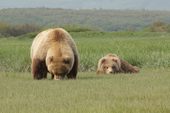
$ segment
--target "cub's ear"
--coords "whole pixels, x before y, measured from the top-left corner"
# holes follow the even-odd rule
[[[117,63],[118,61],[119,60],[114,58],[111,60]]]
[[[105,63],[106,59],[102,59],[101,62],[102,64]]]

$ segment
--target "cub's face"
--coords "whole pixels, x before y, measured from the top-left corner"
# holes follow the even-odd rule
[[[103,59],[103,61],[101,62],[103,62],[101,66],[102,69],[104,73],[109,74],[115,73],[119,72],[119,67],[117,63],[118,62],[116,62],[111,59]]]
[[[99,75],[99,73],[103,73],[107,74],[116,73],[120,72],[121,66],[121,62],[118,56],[111,54],[109,54],[99,60],[97,72]]]
[[[50,56],[47,60],[47,67],[49,72],[55,76],[55,78],[62,78],[67,74],[69,73],[73,66],[73,63],[74,59],[69,57],[66,57],[62,58],[64,57],[59,57],[55,58],[51,56],[51,58]]]

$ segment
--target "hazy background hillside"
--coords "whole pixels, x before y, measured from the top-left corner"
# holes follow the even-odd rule
[[[44,28],[49,27],[68,26],[81,27],[104,31],[110,31],[131,30],[142,30],[157,21],[160,21],[165,23],[168,24],[170,23],[170,11],[157,11],[137,10],[139,11],[131,10],[91,10],[75,10],[59,9],[39,8],[18,8],[12,9],[1,9],[0,12],[0,23],[3,23],[15,25],[30,24],[39,26]]]
[[[78,9],[93,9],[95,8],[100,9],[98,8],[107,9],[142,9],[159,10],[170,10],[170,1],[168,0],[11,0],[0,0],[0,8],[31,8],[42,7],[55,8]]]
[[[170,29],[170,1],[166,0],[126,0],[122,1],[118,0],[11,0],[0,0],[0,34],[4,34],[4,32],[11,32],[16,33],[18,29],[22,30],[23,28],[31,32],[36,31],[40,28],[58,27],[75,28],[82,28],[103,31],[123,31],[125,30],[136,31],[148,29],[153,23],[158,22],[158,31],[167,31],[167,25]],[[13,26],[12,31],[11,29],[11,25]],[[30,25],[24,25],[28,23]],[[26,31],[21,31],[24,33]],[[18,27],[13,27],[16,26]]]

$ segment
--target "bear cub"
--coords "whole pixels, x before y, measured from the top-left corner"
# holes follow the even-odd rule
[[[99,58],[97,69],[97,74],[105,74],[120,73],[137,73],[139,72],[139,68],[130,64],[126,61],[120,58],[115,54],[112,54],[110,53],[108,54],[100,59]]]

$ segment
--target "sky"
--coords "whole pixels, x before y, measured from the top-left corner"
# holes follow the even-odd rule
[[[39,7],[56,8],[73,9],[133,9],[140,9],[157,10],[170,10],[170,0],[0,0],[0,8],[35,8]]]

